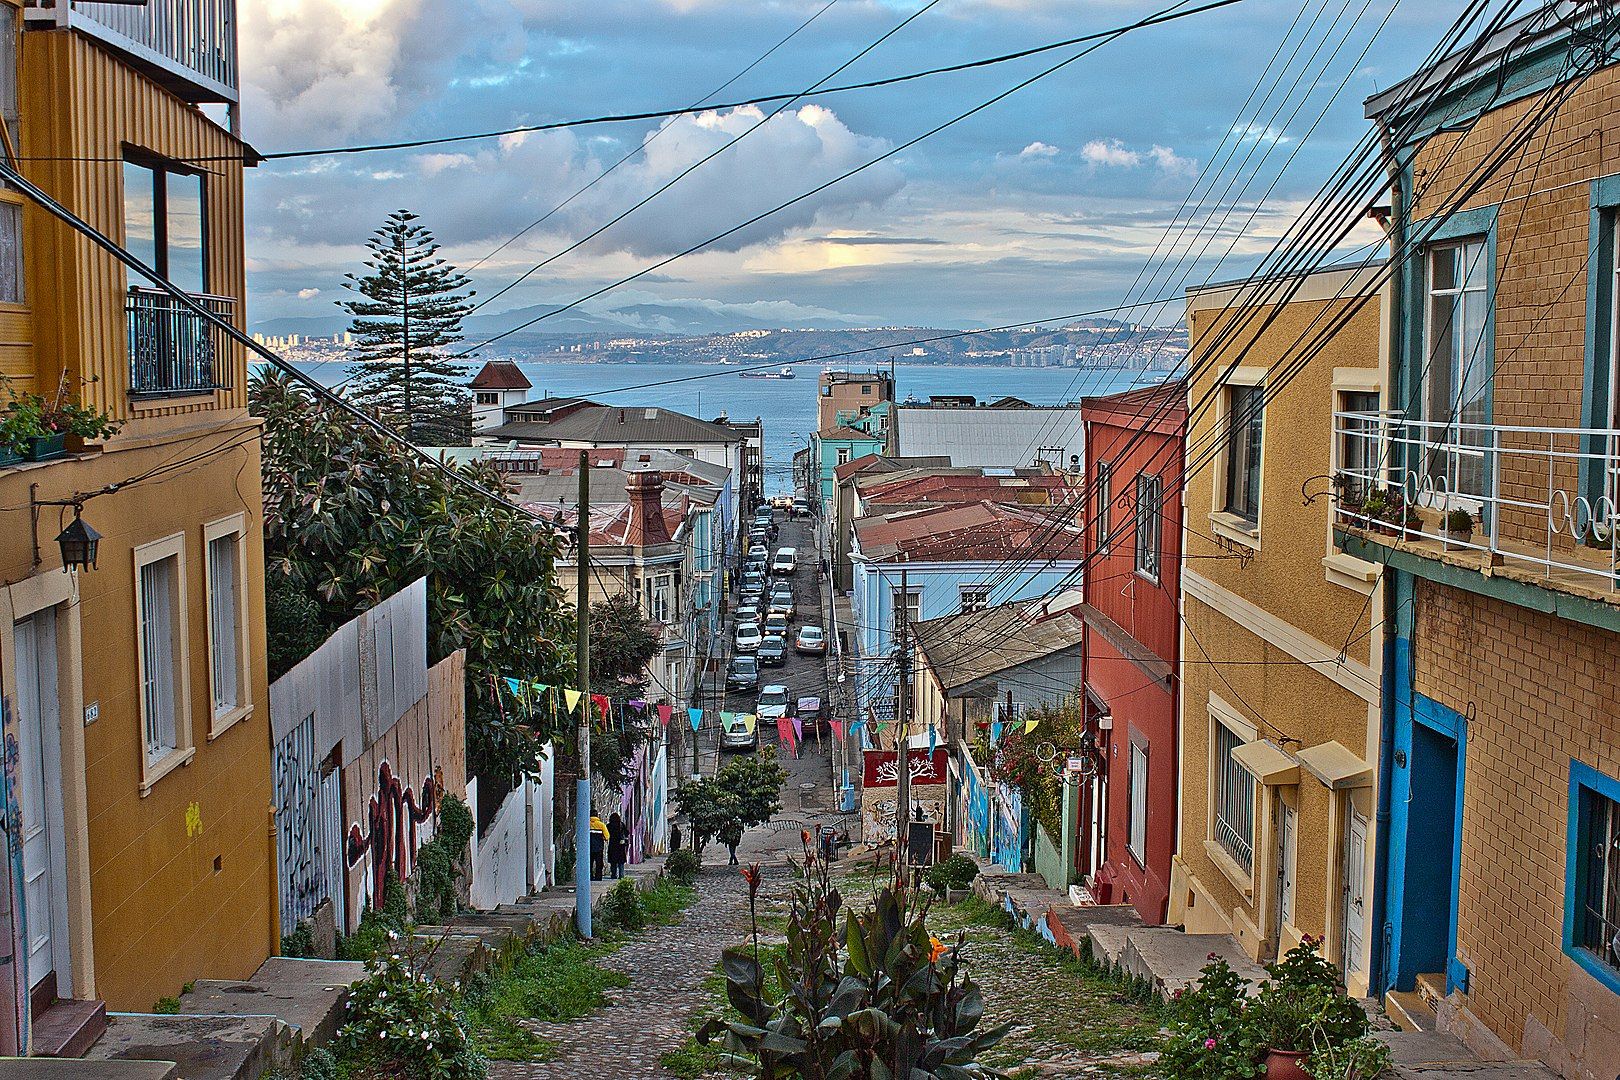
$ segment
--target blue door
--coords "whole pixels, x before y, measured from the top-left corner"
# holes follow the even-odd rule
[[[1453,710],[1416,694],[1413,708],[1399,707],[1394,732],[1387,922],[1385,931],[1390,960],[1385,970],[1387,987],[1410,991],[1418,974],[1445,973],[1449,989],[1464,983],[1467,974],[1455,961],[1455,954],[1462,815],[1464,718]]]

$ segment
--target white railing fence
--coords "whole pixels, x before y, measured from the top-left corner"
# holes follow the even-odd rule
[[[1485,554],[1495,563],[1532,565],[1549,577],[1558,572],[1590,577],[1611,591],[1620,583],[1620,430],[1517,426],[1412,420],[1395,413],[1335,413],[1334,434],[1340,465],[1332,481],[1336,523],[1398,537],[1436,541],[1447,549]]]
[[[94,2],[87,0],[27,0],[27,16],[30,22],[50,22],[62,27],[78,26],[94,36],[191,81],[206,95],[199,100],[237,101],[238,86],[236,0],[146,0],[138,3]]]

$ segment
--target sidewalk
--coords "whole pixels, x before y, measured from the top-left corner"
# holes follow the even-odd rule
[[[1227,935],[1188,935],[1173,927],[1144,926],[1132,907],[1124,905],[1076,906],[1065,891],[1049,888],[1037,874],[1009,874],[992,864],[982,863],[973,888],[981,898],[1008,911],[1019,925],[1036,932],[1055,945],[1150,985],[1161,998],[1169,999],[1176,991],[1194,983],[1211,955],[1224,957],[1252,985],[1264,977],[1264,971]],[[1540,1063],[1521,1061],[1485,1062],[1473,1056],[1459,1039],[1439,1032],[1386,1030],[1375,1034],[1390,1047],[1396,1064],[1391,1075],[1404,1080],[1556,1080],[1556,1074]]]

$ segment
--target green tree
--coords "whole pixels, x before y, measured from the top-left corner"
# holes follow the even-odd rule
[[[263,419],[263,482],[266,573],[275,590],[290,589],[313,598],[321,632],[315,641],[422,575],[428,578],[429,660],[434,663],[458,649],[466,649],[468,770],[496,785],[539,772],[539,748],[547,738],[572,739],[573,724],[518,715],[497,697],[501,677],[515,675],[552,683],[567,682],[574,666],[572,610],[567,607],[555,577],[556,536],[533,518],[455,482],[428,462],[280,372],[257,374],[249,387],[252,412]],[[486,488],[498,489],[499,477],[476,466],[467,471]]]
[[[445,358],[443,350],[461,339],[461,320],[472,310],[469,280],[441,257],[432,232],[416,222],[419,216],[403,208],[392,213],[366,243],[371,253],[365,261],[369,273],[345,275],[344,287],[359,295],[338,305],[353,317],[351,331],[358,339],[358,362],[350,368],[350,397],[417,445],[464,445],[470,440],[470,399],[462,368]]]
[[[764,747],[757,754],[735,758],[720,768],[712,778],[684,782],[676,788],[673,797],[678,812],[687,819],[692,847],[700,856],[708,841],[717,838],[729,845],[739,839],[744,829],[766,823],[781,809],[780,796],[788,774],[777,760],[774,748]]]
[[[591,686],[594,692],[607,694],[617,702],[645,697],[650,684],[648,665],[661,651],[662,643],[655,627],[643,614],[632,593],[620,593],[591,604]],[[592,739],[592,772],[611,790],[617,790],[630,779],[637,750],[653,739],[658,729],[652,717],[623,712],[621,725]],[[577,761],[572,770],[577,775]]]

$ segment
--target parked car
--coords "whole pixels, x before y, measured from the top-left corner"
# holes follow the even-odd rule
[[[813,655],[824,655],[827,650],[827,640],[824,630],[818,625],[807,624],[800,627],[795,637],[794,648],[798,653]]]
[[[785,615],[778,612],[770,612],[766,617],[762,632],[767,635],[774,634],[781,636],[785,639],[789,632],[788,621]]]
[[[822,705],[820,697],[799,697],[796,706],[796,713],[806,733],[826,734],[829,730],[828,717],[822,710]]]
[[[741,584],[742,591],[747,592],[751,590],[762,593],[766,585],[766,575],[758,572],[744,571]]]
[[[758,604],[746,602],[738,607],[736,613],[736,621],[739,625],[746,623],[757,623],[761,621],[762,615]]]
[[[807,499],[801,497],[794,500],[792,506],[792,516],[797,517],[808,516],[810,512],[810,507]]]
[[[787,621],[791,622],[796,612],[796,606],[791,590],[785,590],[778,588],[772,591],[768,606],[768,615],[781,614]]]
[[[734,715],[730,724],[722,727],[720,746],[722,750],[733,751],[754,750],[758,748],[759,740],[757,721],[751,726],[741,715]]]
[[[734,656],[727,665],[726,682],[728,690],[755,690],[759,684],[759,662],[752,656]]]
[[[791,511],[793,500],[791,496],[781,495],[770,497],[769,506],[773,512],[778,509]]]
[[[795,572],[797,564],[797,553],[794,547],[784,547],[777,550],[771,564],[771,572],[776,575],[790,575]]]
[[[763,639],[757,653],[759,662],[762,666],[781,667],[786,664],[786,641],[783,636],[775,634],[768,634]]]
[[[756,703],[756,714],[760,725],[770,724],[773,728],[778,719],[791,715],[791,701],[787,686],[779,684],[768,684],[761,691]]]
[[[748,654],[757,652],[764,636],[758,623],[744,623],[738,625],[735,634],[735,652]]]

